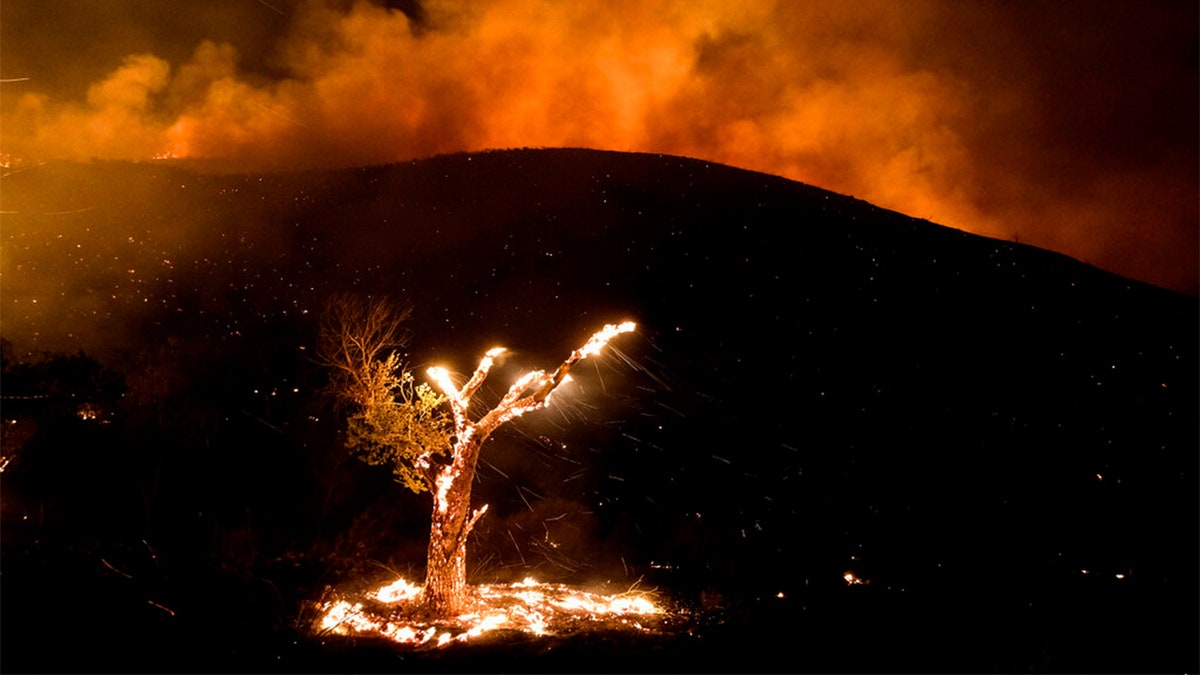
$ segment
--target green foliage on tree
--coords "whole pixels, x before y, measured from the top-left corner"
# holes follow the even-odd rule
[[[348,419],[346,446],[361,459],[369,464],[390,466],[398,481],[414,492],[428,490],[428,480],[423,469],[429,456],[446,454],[449,450],[449,436],[452,423],[444,411],[445,397],[437,394],[426,384],[413,385],[410,376],[404,378],[394,391],[394,401],[363,408]]]
[[[398,481],[414,492],[428,490],[432,481],[429,471],[432,458],[450,453],[453,421],[443,405],[446,399],[424,383],[418,385],[404,365],[399,350],[409,341],[402,325],[412,311],[409,307],[392,304],[386,300],[341,296],[330,300],[323,317],[318,346],[320,361],[330,369],[329,389],[340,407],[348,412],[346,447],[360,459],[372,465],[389,466]]]

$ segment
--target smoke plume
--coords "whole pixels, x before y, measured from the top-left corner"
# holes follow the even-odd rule
[[[1197,8],[1191,3],[1132,3],[1117,8],[1070,2],[1041,6],[996,2],[680,2],[501,0],[385,4],[365,1],[227,0],[174,10],[150,9],[129,0],[79,3],[68,12],[39,8],[30,0],[14,0],[5,4],[1,150],[9,163],[50,158],[147,160],[164,157],[216,158],[248,170],[362,165],[489,148],[573,146],[686,155],[785,176],[958,228],[1059,250],[1108,269],[1193,293],[1197,282]]]

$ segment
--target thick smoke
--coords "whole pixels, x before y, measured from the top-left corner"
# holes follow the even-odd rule
[[[383,163],[455,151],[513,147],[572,146],[682,154],[786,176],[959,228],[1056,249],[1124,274],[1195,293],[1197,277],[1197,8],[1190,3],[1137,3],[1102,9],[1092,3],[910,2],[549,2],[545,0],[446,1],[395,9],[371,2],[249,0],[162,11],[124,0],[79,3],[70,13],[35,8],[31,0],[14,0],[5,6],[1,149],[10,162],[59,157],[145,160],[168,156],[221,159],[252,170]]]

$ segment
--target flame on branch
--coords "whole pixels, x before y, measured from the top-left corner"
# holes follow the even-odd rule
[[[504,347],[494,347],[487,351],[467,383],[459,388],[451,381],[449,372],[441,366],[434,366],[425,372],[450,402],[450,406],[455,418],[455,429],[459,437],[487,434],[514,417],[550,405],[550,395],[559,385],[569,380],[568,373],[581,360],[598,355],[613,337],[636,329],[638,325],[630,320],[623,323],[611,323],[597,331],[548,376],[545,371],[535,370],[524,375],[514,383],[496,406],[476,423],[470,423],[467,413],[472,397],[484,381],[496,358],[505,352]]]
[[[610,340],[620,334],[636,330],[636,324],[630,320],[619,324],[609,324],[592,336],[587,343],[573,354],[571,361],[576,361],[599,353]]]
[[[634,331],[637,325],[630,320],[619,324],[609,324],[591,336],[583,346],[577,349],[551,374],[538,370],[527,373],[515,382],[494,409],[475,423],[469,422],[468,411],[471,398],[487,376],[496,358],[507,350],[502,347],[492,348],[486,353],[472,376],[460,389],[454,385],[447,370],[439,366],[428,368],[427,374],[449,400],[456,422],[456,431],[462,439],[463,435],[487,434],[512,418],[548,406],[551,393],[563,383],[569,380],[568,371],[581,360],[599,354],[609,341],[618,335]]]

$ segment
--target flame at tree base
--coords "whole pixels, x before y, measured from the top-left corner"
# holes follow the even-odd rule
[[[318,634],[383,638],[405,646],[434,648],[467,641],[493,631],[513,631],[537,636],[564,635],[590,630],[616,630],[654,631],[669,619],[674,612],[650,599],[649,594],[632,591],[611,595],[586,592],[561,584],[539,583],[529,578],[521,582],[510,584],[488,584],[474,587],[470,609],[456,617],[431,619],[421,615],[420,588],[402,579],[350,599],[336,592],[318,605],[320,615],[312,626]]]

